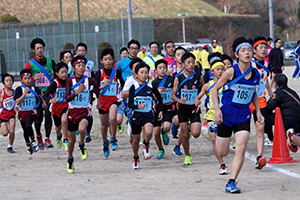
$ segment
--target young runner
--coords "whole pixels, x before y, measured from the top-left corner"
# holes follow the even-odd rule
[[[6,137],[9,133],[9,143],[7,147],[7,151],[10,153],[16,153],[13,149],[13,144],[15,137],[15,122],[16,122],[15,118],[16,112],[14,108],[15,108],[16,103],[14,99],[15,92],[12,88],[13,82],[14,84],[14,79],[12,75],[11,75],[7,73],[2,75],[2,82],[4,86],[5,87],[1,90],[0,97],[0,115],[1,131],[2,135]]]
[[[112,150],[116,150],[118,147],[118,143],[116,138],[117,120],[117,114],[118,108],[120,104],[121,99],[120,94],[120,89],[118,88],[123,88],[124,84],[124,80],[123,80],[121,72],[113,68],[114,57],[114,53],[112,48],[105,48],[101,53],[100,59],[104,66],[104,67],[96,73],[95,77],[96,81],[100,87],[100,94],[101,98],[100,100],[101,106],[99,110],[98,109],[101,123],[101,131],[103,142],[103,152],[105,157],[109,157],[109,140],[107,139],[107,135],[108,125],[110,128],[111,139],[110,141]]]
[[[86,160],[88,155],[84,143],[88,125],[89,125],[92,113],[91,111],[92,107],[90,103],[90,87],[93,86],[93,90],[97,97],[97,108],[100,108],[99,86],[98,85],[94,78],[91,78],[84,75],[86,67],[86,58],[80,55],[73,58],[71,62],[75,76],[66,80],[66,101],[69,102],[69,107],[67,112],[68,126],[69,139],[68,144],[68,160],[67,169],[68,173],[74,173],[74,160],[73,155],[74,145],[76,141],[76,130],[78,130],[80,135],[80,140],[79,144],[80,154],[82,160]]]
[[[259,108],[256,89],[259,84],[260,76],[258,71],[251,67],[251,59],[253,55],[252,50],[252,45],[243,37],[235,39],[232,46],[236,57],[238,59],[238,63],[224,72],[224,73],[213,88],[212,91],[213,102],[215,106],[215,122],[219,124],[216,141],[217,151],[220,157],[225,157],[228,153],[232,131],[234,131],[236,144],[235,155],[232,164],[232,169],[229,180],[225,187],[225,193],[240,193],[241,189],[237,187],[235,181],[242,167],[247,143],[249,139],[250,131],[250,121],[251,113],[249,107],[251,101],[254,103],[255,107]],[[219,98],[218,91],[223,87],[224,87],[222,99],[222,107],[219,106]],[[260,108],[257,112],[258,123],[264,123],[264,119],[260,112]]]
[[[259,36],[253,39],[253,48],[254,58],[251,62],[253,68],[254,66],[258,71],[260,75],[260,79],[259,86],[257,92],[258,99],[259,103],[260,111],[263,117],[266,118],[266,104],[267,106],[266,97],[266,89],[269,95],[273,100],[275,98],[275,94],[272,91],[269,84],[268,77],[270,73],[270,67],[268,63],[264,59],[267,54],[267,41],[263,36]],[[266,164],[266,159],[262,156],[264,148],[264,132],[265,123],[259,123],[256,115],[256,111],[252,102],[250,105],[250,109],[253,116],[256,128],[257,138],[257,160],[255,168],[258,169],[262,169]]]
[[[53,71],[54,73],[55,62],[51,59],[44,56],[45,44],[43,40],[39,38],[32,39],[30,46],[35,54],[35,57],[25,64],[24,69],[28,69],[31,70],[32,76],[32,81],[31,85],[40,89],[44,92],[46,91],[52,81]],[[44,144],[46,148],[52,148],[53,146],[51,142],[50,137],[52,126],[52,122],[51,113],[49,109],[50,104],[46,104],[48,107],[43,107],[40,105],[37,109],[38,113],[38,117],[35,123],[35,127],[37,132],[37,140],[39,144],[39,149],[44,150]],[[44,112],[45,110],[45,121],[44,125],[46,134],[45,137],[45,144],[43,143],[42,136],[40,131],[42,122],[43,120]]]
[[[162,60],[158,60],[155,64],[155,70],[157,71],[158,77],[152,82],[152,86],[156,88],[158,88],[159,93],[161,94],[163,101],[163,120],[158,120],[158,116],[159,114],[156,110],[158,104],[156,103],[154,111],[155,111],[154,122],[153,127],[154,125],[154,138],[159,150],[157,155],[156,157],[157,159],[161,159],[164,157],[165,151],[162,145],[161,134],[162,136],[164,145],[168,145],[169,144],[169,140],[168,133],[170,131],[172,123],[172,119],[175,113],[175,107],[174,102],[171,98],[172,91],[174,79],[174,77],[170,76],[167,75],[168,71],[168,63],[166,60],[160,59]],[[160,125],[163,123],[163,126]]]
[[[226,54],[223,54],[222,56],[222,60],[225,66],[225,70],[226,70],[232,66],[233,65],[233,61],[231,57]]]
[[[132,131],[133,141],[132,146],[134,155],[133,162],[133,169],[139,169],[139,161],[138,150],[139,148],[140,134],[143,126],[144,128],[145,136],[143,153],[144,155],[144,159],[151,159],[150,141],[152,136],[153,128],[153,106],[152,108],[153,94],[154,94],[159,102],[157,111],[159,111],[158,120],[162,120],[163,114],[162,112],[163,108],[163,104],[161,96],[157,89],[147,82],[150,68],[146,63],[140,63],[134,68],[138,78],[138,82],[130,87],[129,94],[129,98],[128,105],[133,111],[132,121],[131,123],[132,127]]]
[[[194,102],[200,91],[202,86],[201,81],[202,78],[200,74],[195,73],[194,70],[195,56],[191,53],[185,53],[181,59],[184,70],[182,74],[175,78],[172,93],[172,100],[178,103],[176,106],[178,110],[178,116],[181,130],[182,138],[182,143],[184,150],[185,154],[185,158],[184,165],[192,165],[192,159],[191,155],[189,151],[189,137],[190,139],[188,124],[189,120],[192,123],[190,128],[191,132],[195,139],[199,137],[201,132],[200,110],[200,106],[195,106]]]
[[[50,110],[53,116],[54,123],[57,136],[56,144],[59,149],[60,147],[61,149],[62,143],[66,151],[68,151],[68,143],[67,122],[67,118],[66,113],[68,108],[68,104],[66,101],[66,92],[65,94],[66,86],[66,80],[68,76],[68,65],[63,62],[59,62],[55,67],[55,74],[58,76],[51,83],[47,90],[46,91],[43,96],[43,99],[51,104],[50,106]],[[62,142],[61,138],[63,137],[63,142]]]
[[[220,165],[219,172],[220,175],[224,175],[227,174],[227,167],[224,162],[222,157],[221,157],[217,154],[216,145],[217,124],[214,121],[215,110],[212,98],[212,89],[216,83],[220,78],[224,72],[225,71],[225,67],[223,62],[222,61],[221,54],[217,53],[211,53],[213,54],[209,55],[208,60],[212,60],[210,64],[211,65],[211,69],[210,70],[214,77],[214,79],[210,81],[203,86],[201,91],[195,100],[195,105],[198,106],[201,104],[201,99],[204,95],[205,94],[209,99],[207,105],[207,110],[205,115],[204,116],[204,120],[208,122],[209,132],[209,134],[211,138],[214,153]],[[222,87],[219,91],[220,97],[222,92]]]
[[[39,144],[35,141],[34,134],[32,127],[33,122],[35,122],[37,118],[37,109],[39,104],[43,104],[43,108],[47,107],[45,101],[41,102],[41,98],[43,94],[41,90],[31,85],[32,81],[32,75],[31,70],[27,69],[23,69],[20,73],[20,80],[23,85],[16,87],[16,93],[14,97],[16,101],[16,105],[20,106],[18,112],[18,117],[21,123],[22,128],[24,137],[26,144],[27,152],[31,154],[39,150]]]
[[[157,74],[155,72],[155,62],[163,58],[162,56],[158,54],[159,46],[160,45],[156,42],[154,41],[150,43],[149,46],[151,54],[144,58],[143,60],[148,66],[149,64],[150,69],[149,76],[149,81],[152,82],[157,76]]]
[[[176,71],[177,62],[176,62],[174,53],[175,49],[175,43],[172,41],[167,41],[165,44],[165,51],[167,54],[168,55],[163,58],[163,59],[167,61],[168,63],[168,68],[167,75],[172,75],[174,71],[175,73]]]
[[[68,65],[68,63],[72,60],[73,56],[74,55],[70,52],[72,51],[66,50],[64,50],[60,52],[59,55],[59,62],[63,62]]]

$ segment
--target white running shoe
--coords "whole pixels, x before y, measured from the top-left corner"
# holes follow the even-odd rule
[[[39,146],[38,142],[34,141],[30,144],[32,144],[33,151],[35,152],[39,151]]]
[[[150,145],[146,146],[145,145],[143,151],[144,159],[150,159],[151,158],[151,154]]]
[[[139,159],[133,159],[133,169],[139,169]]]
[[[227,166],[226,165],[222,165],[221,167],[220,165],[219,174],[220,175],[227,175]]]
[[[265,146],[273,146],[273,142],[268,139],[270,138],[265,139],[264,147]]]

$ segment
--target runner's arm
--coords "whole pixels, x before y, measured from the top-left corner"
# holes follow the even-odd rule
[[[138,109],[138,106],[136,105],[134,105],[134,96],[135,86],[133,85],[130,87],[129,94],[128,107],[132,109]]]
[[[53,94],[56,90],[57,89],[57,85],[55,81],[52,81],[50,84],[50,85],[45,92],[42,97],[42,99],[46,101],[47,102],[49,102],[50,99],[49,94]]]

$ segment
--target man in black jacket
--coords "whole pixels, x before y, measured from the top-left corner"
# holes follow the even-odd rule
[[[272,87],[274,80],[274,76],[278,73],[282,73],[284,69],[284,59],[283,54],[280,48],[281,48],[281,42],[280,38],[277,38],[275,41],[275,48],[274,48],[270,51],[269,58],[269,63],[272,67],[271,68],[272,74],[272,78],[270,84],[271,84],[270,86]]]
[[[270,140],[273,141],[273,136],[272,125],[274,125],[275,117],[273,110],[278,106],[281,110],[282,116],[285,130],[289,136],[289,138],[296,133],[300,133],[300,100],[298,94],[293,90],[287,86],[288,78],[283,74],[276,74],[274,78],[274,83],[276,91],[274,92],[276,96],[274,100],[270,99],[267,103],[266,109],[267,115],[265,122],[265,130]]]

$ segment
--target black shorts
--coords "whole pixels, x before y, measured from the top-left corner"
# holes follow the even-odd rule
[[[179,123],[187,122],[190,121],[192,123],[196,122],[200,122],[201,124],[200,113],[201,113],[199,109],[198,110],[194,109],[197,107],[194,105],[180,105],[178,112],[178,115]],[[200,108],[199,106],[198,108]]]
[[[261,113],[264,118],[266,118],[266,114],[267,116],[266,111],[266,107],[264,108],[260,108]],[[255,122],[259,119],[257,119],[256,110],[254,110],[253,113],[254,122]]]
[[[172,120],[174,116],[174,111],[167,111],[163,113],[163,119],[160,121],[156,120],[158,119],[158,114],[160,113],[155,113],[153,125],[154,127],[161,126],[162,123],[164,122],[168,122],[172,123]]]
[[[59,116],[53,114],[52,116],[53,116],[54,123],[56,127],[61,126],[61,117],[57,117]],[[61,115],[67,112],[68,108],[64,108],[61,114]]]
[[[236,132],[241,131],[248,131],[250,134],[250,119],[248,120],[243,122],[239,124],[233,128],[231,128],[227,126],[222,123],[219,125],[218,126],[218,131],[217,136],[224,138],[226,138],[231,137],[232,133],[233,130],[235,134]]]
[[[2,119],[0,119],[0,124],[4,122],[9,122],[10,119],[15,118],[15,116],[10,117],[8,120]]]
[[[73,132],[78,130],[78,126],[82,119],[87,119],[89,124],[91,120],[91,117],[85,116],[86,117],[82,117],[82,118],[78,120],[78,124],[73,123],[73,122],[68,119],[68,131]]]
[[[282,69],[280,68],[273,68],[271,71],[276,74],[281,73],[282,73]]]
[[[110,111],[105,111],[101,109],[98,109],[98,113],[101,114],[108,114],[109,112]],[[114,104],[118,106],[119,107],[121,103],[122,102],[115,102],[110,105],[112,106]]]
[[[145,118],[147,119],[143,120],[143,123],[139,125],[138,125],[133,122],[131,123],[132,135],[139,135],[141,133],[142,129],[142,128],[145,124],[149,123],[153,124],[153,118]]]

